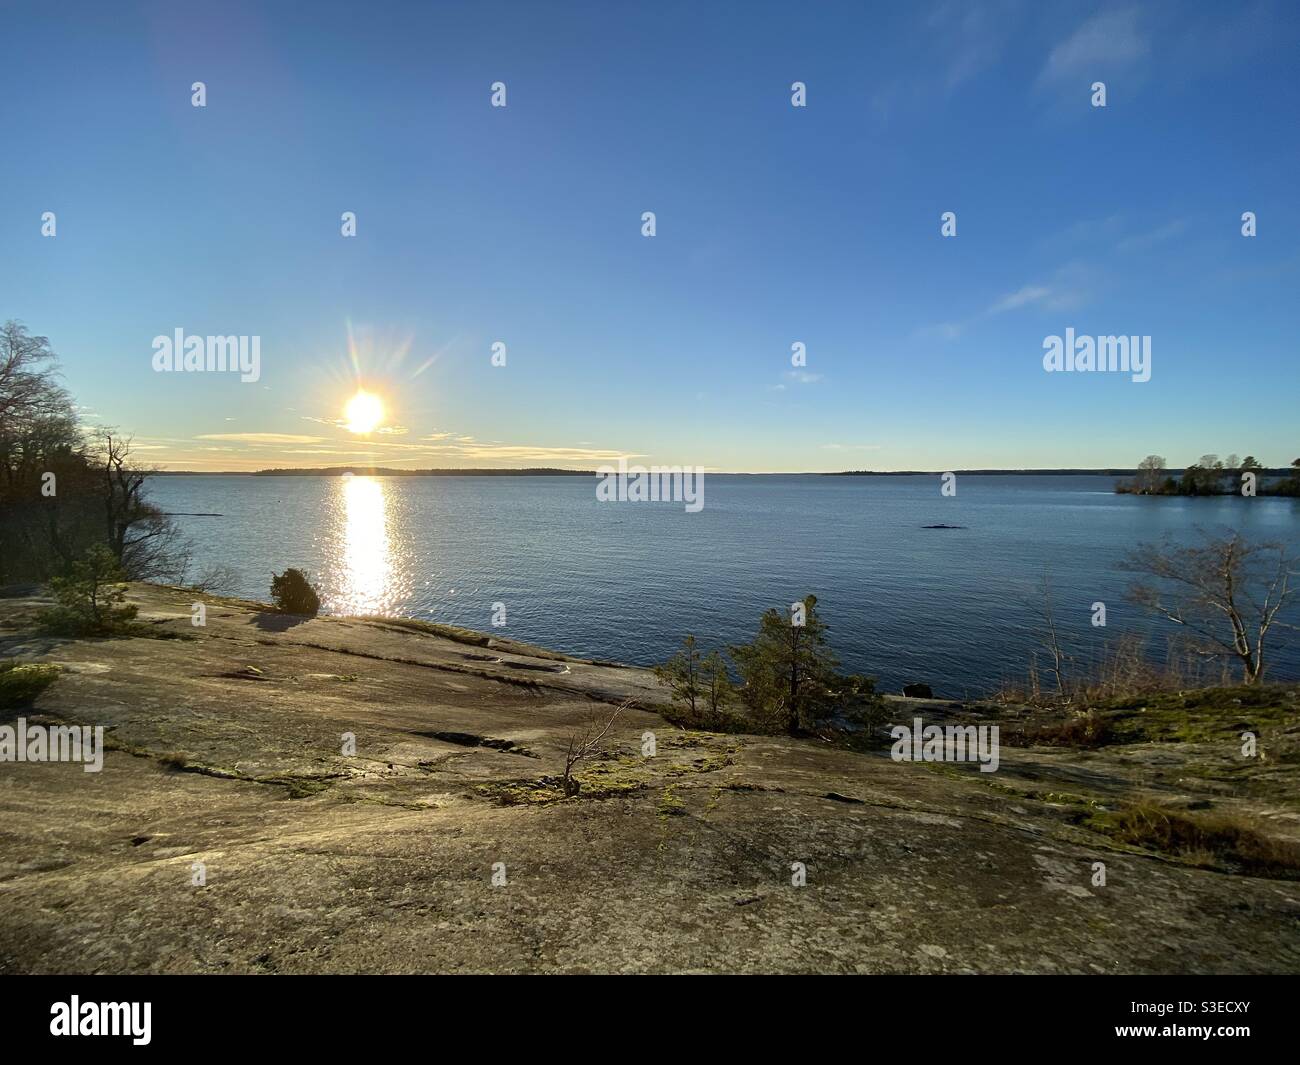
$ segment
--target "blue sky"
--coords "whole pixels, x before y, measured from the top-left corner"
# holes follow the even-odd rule
[[[0,68],[0,312],[49,337],[86,419],[134,432],[143,459],[171,468],[232,469],[370,462],[396,466],[592,466],[618,455],[732,471],[1128,466],[1154,451],[1178,467],[1205,452],[1252,454],[1274,466],[1297,457],[1300,309],[1299,6],[1292,3],[984,4],[169,4],[0,4],[6,61]],[[151,338],[175,331],[261,336],[261,380],[153,372]],[[1043,372],[1043,339],[1065,332],[1152,336],[1152,378]],[[336,423],[359,381],[386,401],[386,431],[359,438]],[[340,236],[341,212],[357,212],[357,237]],[[807,108],[790,106],[792,82],[807,83]],[[942,212],[957,213],[957,237],[940,237]],[[1257,213],[1258,237],[1240,235],[1242,212]],[[1092,82],[1107,83],[1107,107],[1090,106]],[[507,107],[489,106],[494,81],[507,84]],[[790,366],[793,342],[807,344],[807,368]],[[207,107],[191,107],[192,82],[207,84]],[[642,212],[656,212],[657,236],[641,236]],[[507,344],[506,367],[489,362],[494,341]],[[45,211],[57,214],[57,237],[40,234]]]

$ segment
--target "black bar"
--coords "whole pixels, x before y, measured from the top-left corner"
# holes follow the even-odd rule
[[[676,988],[581,978],[541,988],[520,978],[335,976],[303,977],[49,976],[5,980],[6,1048],[43,1051],[73,1048],[80,1054],[105,1050],[218,1053],[223,1058],[274,1049],[331,1052],[354,1047],[374,1053],[408,1053],[412,1043],[439,1054],[478,1039],[483,1054],[539,1052],[579,1013],[591,1018],[563,1038],[575,1057],[597,1041],[679,1047],[689,1028],[691,1045],[734,1048],[758,1035],[810,1050],[852,1034],[869,1044],[885,1033],[919,1049],[987,1048],[1077,1052],[1122,1045],[1159,1050],[1203,1046],[1216,1053],[1293,1047],[1298,982],[1295,977],[865,976],[794,989],[751,978],[741,988]],[[84,1015],[87,1004],[124,1003],[149,1004],[148,1044],[136,1044],[132,1035],[52,1035],[52,1020],[74,997]],[[760,1027],[745,1030],[744,1016],[759,1020]]]

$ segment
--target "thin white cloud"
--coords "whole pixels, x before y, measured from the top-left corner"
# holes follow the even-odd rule
[[[1138,10],[1133,8],[1103,12],[1087,20],[1064,41],[1052,50],[1039,77],[1039,84],[1057,84],[1074,79],[1089,78],[1133,63],[1147,56],[1150,50],[1148,42],[1138,26]]]
[[[1027,284],[995,301],[985,312],[986,317],[1025,308],[1035,308],[1051,311],[1074,310],[1090,301],[1092,286],[1096,279],[1094,271],[1081,262],[1071,262],[1055,270],[1050,279]]]
[[[988,314],[997,314],[1029,305],[1041,303],[1051,296],[1052,289],[1044,285],[1027,285],[995,302],[988,310]]]
[[[1017,0],[996,0],[984,3],[959,2],[955,0],[947,0],[932,11],[927,20],[927,26],[936,36],[934,47],[941,49],[942,61],[946,64],[945,87],[952,90],[998,63],[1012,34],[1016,31],[1023,5]]]
[[[982,311],[965,320],[929,324],[913,331],[914,340],[932,340],[955,341],[983,319],[1027,308],[1054,312],[1075,309],[1090,301],[1094,272],[1080,262],[1071,262],[1057,269],[1049,280],[1026,284],[1000,297]]]
[[[457,443],[430,446],[428,450],[441,455],[448,455],[468,459],[502,462],[588,464],[593,464],[616,461],[620,458],[637,458],[639,454],[619,450],[533,445],[497,445],[482,443]]]
[[[325,442],[323,438],[291,434],[263,433],[251,432],[249,433],[214,434],[199,434],[194,439],[236,442],[257,445],[307,444]]]
[[[1188,224],[1183,220],[1176,220],[1148,232],[1135,234],[1120,241],[1117,246],[1119,251],[1124,252],[1145,250],[1178,236],[1186,230]]]
[[[346,431],[348,424],[347,420],[339,418],[334,419],[322,418],[314,416],[304,415],[299,417],[303,420]],[[405,435],[410,431],[405,427],[399,424],[381,426],[373,431],[378,435]]]

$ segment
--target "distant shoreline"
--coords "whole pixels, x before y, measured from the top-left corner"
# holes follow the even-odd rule
[[[200,476],[296,477],[341,476],[345,475],[406,477],[417,476],[452,477],[477,476],[597,476],[597,471],[554,468],[529,468],[507,469],[483,468],[447,468],[409,469],[353,466],[346,467],[269,469],[252,471],[216,471],[162,470],[152,471],[148,476]],[[816,477],[895,477],[940,476],[945,472],[969,476],[1091,476],[1134,477],[1139,472],[1135,469],[1104,468],[1100,469],[959,469],[947,471],[925,471],[921,470],[889,471],[858,470],[842,471],[765,472],[760,473],[717,471],[709,471],[712,476],[782,477],[800,476]],[[1262,476],[1286,476],[1291,471],[1284,468],[1259,470]],[[1170,469],[1169,474],[1183,472]]]

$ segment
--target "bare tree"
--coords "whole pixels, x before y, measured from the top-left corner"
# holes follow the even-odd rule
[[[1166,458],[1156,455],[1149,455],[1139,462],[1137,476],[1137,488],[1140,493],[1149,494],[1155,492],[1163,482],[1166,466]]]
[[[181,580],[190,560],[190,548],[182,541],[173,520],[144,498],[145,481],[151,470],[134,462],[131,456],[132,439],[111,428],[99,428],[92,433],[87,458],[99,476],[107,545],[131,579],[156,579]]]
[[[567,744],[562,784],[566,796],[577,796],[581,785],[573,776],[573,771],[581,761],[594,753],[621,714],[634,704],[631,700],[625,700],[614,708],[612,712],[599,708],[588,711],[581,724],[570,733]]]
[[[1066,673],[1066,666],[1074,660],[1065,650],[1059,637],[1054,615],[1049,576],[1045,571],[1041,582],[1042,596],[1042,604],[1040,614],[1043,624],[1043,630],[1040,638],[1043,646],[1051,658],[1051,670],[1055,678],[1058,696],[1066,702],[1070,700],[1070,695]]]
[[[0,584],[15,579],[44,579],[53,571],[62,570],[75,553],[76,533],[64,519],[64,504],[84,465],[81,454],[82,441],[72,400],[58,382],[54,354],[46,337],[32,337],[21,323],[10,320],[0,327],[0,544]],[[56,484],[60,495],[52,494]]]
[[[1264,674],[1266,640],[1273,628],[1296,628],[1278,618],[1295,594],[1289,580],[1296,575],[1284,546],[1276,543],[1249,544],[1239,532],[1224,537],[1205,536],[1201,545],[1184,547],[1167,544],[1144,545],[1129,554],[1121,568],[1140,575],[1130,587],[1129,596],[1137,604],[1184,629],[1190,636],[1194,652],[1205,657],[1235,658],[1240,664],[1244,684],[1257,684]]]
[[[86,434],[70,397],[58,381],[55,356],[46,337],[32,336],[20,322],[10,321],[0,326],[0,544],[0,584],[15,579],[44,579],[64,573],[95,544],[105,545],[130,579],[179,580],[188,561],[188,550],[169,517],[144,499],[145,478],[150,471],[133,461],[130,439],[109,428]]]
[[[67,395],[54,381],[55,372],[51,364],[56,357],[46,337],[30,335],[22,323],[10,319],[0,327],[0,419],[8,426],[26,423],[44,416],[62,413],[68,402]]]
[[[195,575],[186,579],[185,586],[196,591],[205,592],[220,595],[233,595],[239,586],[239,576],[233,568],[224,564],[210,564]]]

